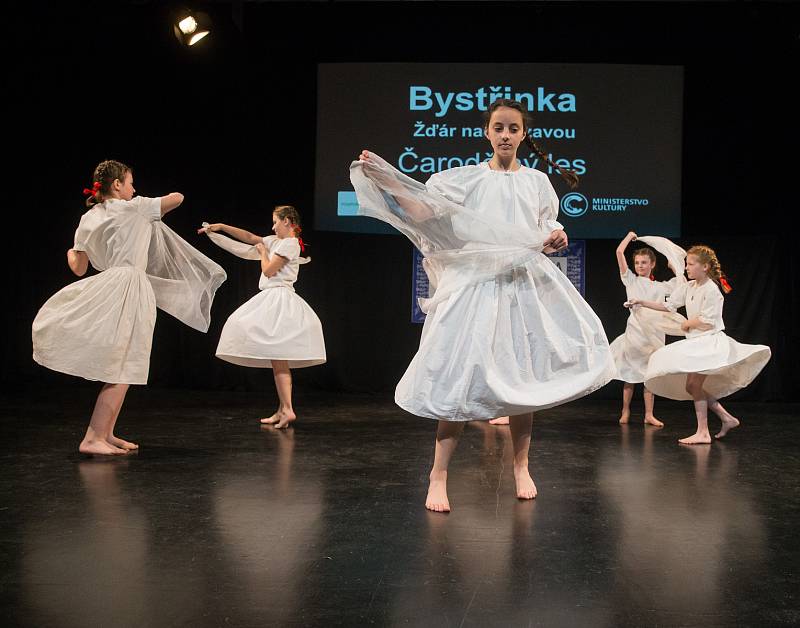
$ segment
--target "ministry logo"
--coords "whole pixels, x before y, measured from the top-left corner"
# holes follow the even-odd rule
[[[589,204],[587,199],[583,194],[575,192],[570,192],[562,197],[560,203],[562,211],[567,215],[574,218],[584,215],[588,210]]]

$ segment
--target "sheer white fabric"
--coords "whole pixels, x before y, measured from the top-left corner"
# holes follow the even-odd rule
[[[206,232],[207,236],[211,239],[214,244],[234,255],[244,259],[255,260],[261,260],[260,254],[256,249],[254,245],[247,244],[226,236],[217,232]],[[304,264],[311,261],[311,257],[297,257],[298,264]],[[209,227],[209,222],[203,222],[202,227]],[[269,236],[263,239],[265,243],[274,236]],[[291,239],[297,241],[296,237]]]
[[[443,173],[439,173],[440,186],[432,185],[428,187],[401,173],[377,155],[373,155],[369,176],[364,173],[363,161],[353,162],[350,169],[350,178],[358,197],[360,213],[386,222],[408,237],[425,257],[425,270],[433,275],[431,284],[437,286],[432,296],[419,304],[426,313],[435,305],[445,300],[454,292],[466,286],[492,279],[539,256],[549,233],[496,219],[492,214],[485,214],[455,202],[439,191],[450,189],[457,200],[463,200],[464,194],[456,179],[445,183]]]
[[[356,192],[361,214],[386,221],[408,237],[425,256],[424,266],[436,291],[421,305],[427,314],[418,351],[396,389],[395,402],[417,416],[456,421],[492,418],[506,414],[515,415],[550,407],[584,395],[606,384],[615,373],[605,333],[599,320],[562,272],[542,252],[544,242],[557,224],[558,201],[545,174],[526,168],[507,174],[490,170],[486,165],[457,168],[434,175],[425,186],[399,172],[374,154],[369,163],[353,162],[350,168],[351,181]]]
[[[685,263],[687,254],[685,250],[668,239],[660,236],[637,236],[637,242],[643,242],[665,256],[672,271],[678,279],[685,281]]]
[[[190,326],[205,333],[210,323],[210,309],[216,290],[226,277],[224,270],[191,246],[160,221],[160,198],[137,197],[129,201],[110,199],[95,206],[84,214],[76,231],[74,249],[86,252],[90,262],[99,274],[72,283],[51,297],[40,309],[32,325],[33,357],[39,363],[54,370],[109,383],[143,384],[147,382],[152,336],[157,306]]]

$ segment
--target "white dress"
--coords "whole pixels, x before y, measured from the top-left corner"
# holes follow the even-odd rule
[[[288,260],[275,276],[268,278],[261,272],[259,283],[260,292],[246,302],[230,315],[224,326],[216,352],[218,358],[237,365],[261,368],[272,368],[272,360],[286,360],[290,368],[302,368],[326,363],[326,354],[321,323],[312,309],[295,291],[293,285],[297,279],[300,262],[300,248],[297,238],[279,238],[275,236],[269,236],[262,239],[271,256],[278,255]]]
[[[436,419],[462,421],[520,414],[547,408],[581,397],[606,384],[616,373],[602,323],[559,268],[541,252],[544,239],[557,227],[558,199],[545,173],[524,167],[509,173],[493,171],[486,165],[460,167],[433,175],[425,186],[413,181],[381,160],[377,164],[381,175],[365,175],[360,161],[351,165],[351,177],[362,213],[385,220],[405,233],[422,251],[435,293],[421,305],[427,314],[418,351],[397,386],[394,400],[399,406],[416,415]],[[415,214],[404,213],[391,199],[405,197],[416,207]]]
[[[688,373],[697,373],[707,375],[702,388],[715,398],[719,399],[747,386],[758,374],[770,359],[771,352],[768,346],[741,344],[725,335],[722,315],[724,298],[716,284],[709,279],[700,285],[694,280],[678,287],[664,305],[673,312],[685,305],[688,319],[698,318],[713,327],[707,331],[691,330],[685,339],[665,346],[652,354],[646,373],[645,386],[656,395],[678,400],[688,400],[692,398],[685,388]]]
[[[210,322],[210,308],[216,290],[226,277],[222,268],[190,246],[161,222],[160,198],[136,197],[132,200],[110,199],[96,205],[83,215],[75,235],[74,249],[86,252],[93,267],[103,272],[70,284],[51,297],[38,312],[32,327],[33,357],[36,362],[52,370],[108,383],[146,384],[148,377],[150,354],[157,306],[197,329],[206,332]]]
[[[610,347],[618,372],[618,379],[628,383],[644,383],[648,361],[653,352],[665,345],[665,335],[663,330],[652,323],[652,317],[646,316],[649,311],[642,308],[635,308],[630,311],[625,331],[611,343]],[[638,276],[628,268],[621,276],[621,281],[625,285],[627,300],[636,299],[663,303],[666,296],[675,290],[682,281],[683,277],[676,277],[666,282],[654,281],[646,277]]]

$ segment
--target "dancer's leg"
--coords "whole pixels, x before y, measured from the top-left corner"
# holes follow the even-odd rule
[[[102,387],[98,395],[86,433],[78,448],[81,453],[107,455],[113,455],[126,454],[127,450],[112,444],[107,440],[112,436],[113,425],[119,412],[129,384],[112,384],[106,383]]]
[[[119,400],[119,404],[116,408],[110,427],[110,434],[107,440],[112,446],[118,447],[129,451],[133,451],[139,448],[138,444],[124,440],[114,435],[115,428],[124,400],[125,395],[130,385],[125,384],[119,386],[125,386],[126,389]]]
[[[437,428],[433,468],[430,473],[430,482],[425,506],[430,510],[438,512],[450,512],[450,507],[447,492],[447,476],[449,464],[464,428],[464,422],[454,422],[439,420]]]
[[[645,409],[645,414],[644,423],[658,427],[662,427],[665,425],[654,416],[654,401],[655,395],[644,386],[643,394]]]
[[[537,494],[537,489],[530,475],[528,465],[532,428],[533,412],[510,417],[510,428],[512,440],[514,459],[514,473],[517,497],[521,499],[534,499]]]
[[[686,390],[693,397],[697,421],[697,432],[693,435],[679,440],[680,443],[692,445],[697,444],[709,444],[711,441],[707,423],[707,415],[708,403],[706,398],[706,394],[702,387],[704,381],[707,376],[694,373],[687,375]]]
[[[721,439],[732,429],[737,428],[740,424],[739,419],[730,414],[717,399],[707,394],[708,408],[713,411],[722,422],[722,426],[720,430],[715,436],[716,439]]]
[[[623,405],[621,415],[619,422],[621,424],[625,424],[629,422],[630,414],[630,407],[634,391],[634,384],[625,382],[623,386]]]
[[[287,361],[281,360],[272,360],[273,373],[280,404],[279,409],[274,416],[264,419],[260,421],[265,424],[273,424],[277,428],[285,428],[296,419],[292,404],[292,381],[291,372]]]

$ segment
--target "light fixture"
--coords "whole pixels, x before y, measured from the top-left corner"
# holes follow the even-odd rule
[[[183,44],[187,46],[192,46],[203,39],[210,34],[211,21],[208,15],[203,12],[194,12],[186,10],[179,14],[173,28],[176,38]]]

